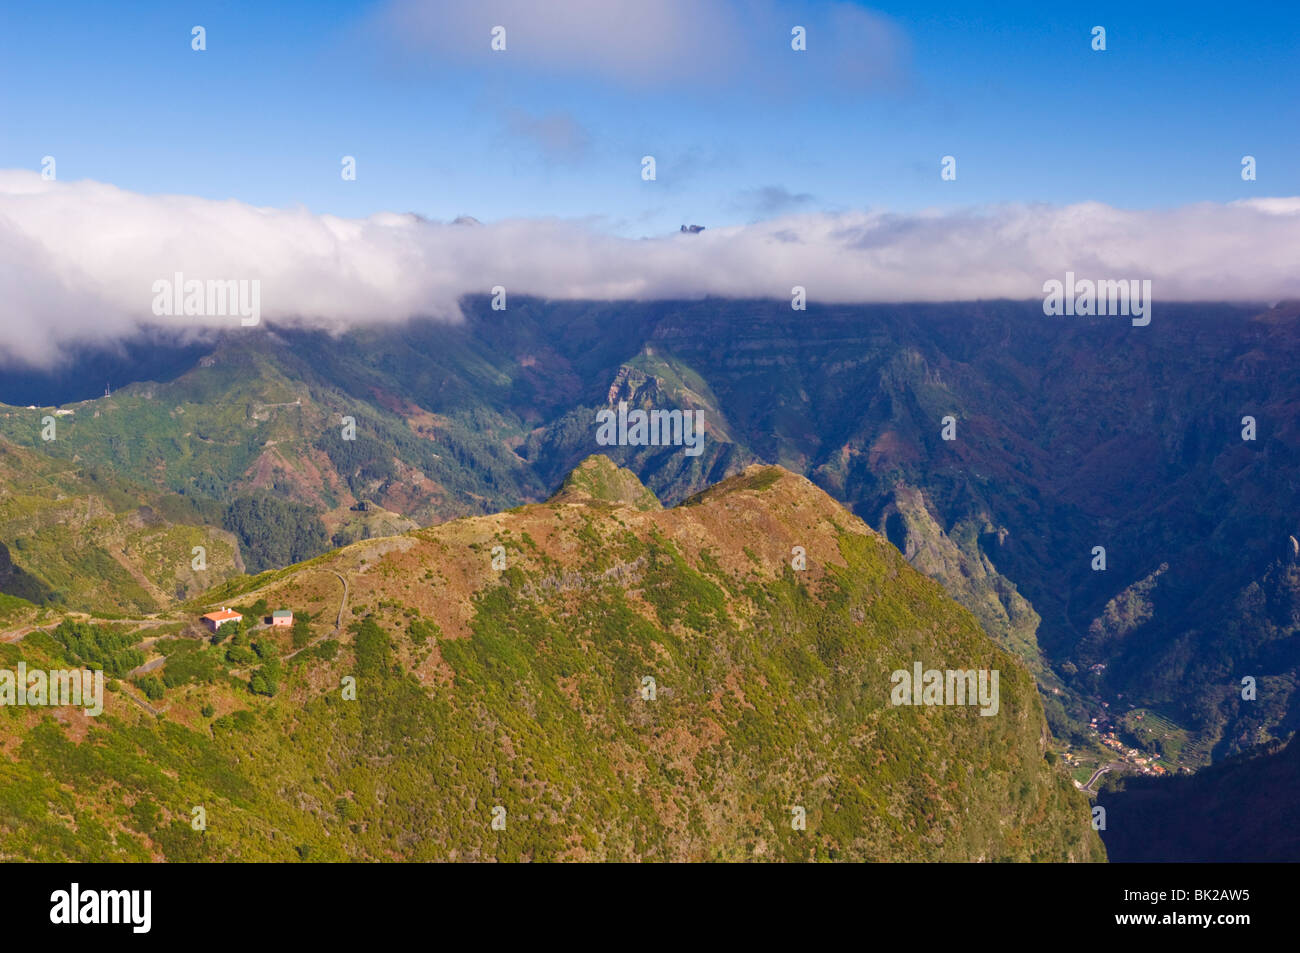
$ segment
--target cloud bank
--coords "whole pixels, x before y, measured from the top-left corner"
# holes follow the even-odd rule
[[[1273,300],[1299,297],[1300,197],[1199,204],[1164,210],[1131,211],[1092,202],[1065,206],[1015,204],[903,214],[872,210],[788,215],[749,225],[643,239],[613,236],[592,221],[523,218],[484,225],[438,223],[410,214],[382,213],[361,220],[175,195],[142,195],[92,181],[53,182],[27,171],[0,171],[0,356],[7,362],[49,367],[73,346],[105,344],[153,327],[196,332],[239,325],[238,318],[155,317],[153,284],[181,272],[190,280],[259,280],[263,320],[334,330],[419,316],[459,319],[458,299],[504,285],[508,294],[577,299],[643,299],[712,296],[789,298],[793,285],[806,287],[809,303],[1042,297],[1043,282],[1072,270],[1082,278],[1151,279],[1157,311],[1161,300]]]

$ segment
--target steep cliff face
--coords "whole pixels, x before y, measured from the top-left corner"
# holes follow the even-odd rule
[[[879,529],[896,545],[913,567],[940,582],[954,599],[971,610],[987,633],[1019,658],[1041,681],[1050,677],[1037,641],[1039,616],[1010,580],[998,572],[984,547],[994,554],[1005,541],[1007,530],[993,526],[986,518],[966,518],[947,532],[931,513],[923,491],[900,483],[882,512]]]
[[[286,605],[317,620],[313,642],[282,669],[274,698],[250,695],[216,645],[167,656],[161,721],[112,693],[101,720],[44,713],[0,725],[25,757],[0,764],[0,854],[7,856],[372,859],[1101,860],[1086,800],[1045,757],[1043,711],[1031,676],[932,581],[911,568],[892,545],[806,480],[777,467],[753,467],[665,511],[631,474],[593,457],[552,501],[347,547],[310,563],[212,592],[220,604]],[[917,690],[914,704],[898,704],[898,674],[916,669],[972,673],[972,697]],[[54,639],[0,647],[33,663],[58,655]],[[290,651],[289,635],[265,633],[254,644],[263,660]],[[347,582],[340,638],[327,637],[339,605],[339,576]],[[193,832],[189,812],[196,803],[206,808],[207,833]],[[173,667],[202,676],[167,680]]]
[[[1140,330],[1102,320],[1048,321],[1034,303],[820,307],[803,315],[757,301],[667,305],[654,321],[655,346],[705,379],[729,420],[739,451],[802,471],[850,507],[892,538],[980,619],[990,633],[1027,660],[1041,650],[1050,671],[1040,674],[1070,702],[1072,722],[1106,702],[1155,707],[1196,738],[1199,749],[1222,756],[1264,737],[1286,738],[1296,727],[1295,685],[1300,684],[1300,657],[1287,611],[1274,567],[1300,528],[1300,413],[1300,306],[1287,302],[1270,309],[1220,305],[1168,305],[1162,320]],[[1243,707],[1233,699],[1246,674],[1267,686],[1268,703]],[[923,506],[899,499],[899,486],[920,495]],[[1093,569],[1095,548],[1105,549],[1105,569]]]

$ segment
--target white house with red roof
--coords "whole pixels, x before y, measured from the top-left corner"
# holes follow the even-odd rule
[[[243,620],[241,614],[229,608],[223,607],[222,609],[204,615],[202,619],[207,626],[214,632],[218,631],[221,626],[227,622]]]

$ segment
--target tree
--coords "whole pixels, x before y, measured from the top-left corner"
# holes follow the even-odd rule
[[[149,700],[154,701],[161,699],[164,693],[164,686],[162,682],[158,677],[150,675],[137,679],[135,684],[145,695]]]
[[[278,680],[280,672],[280,663],[276,661],[270,661],[253,672],[250,678],[249,687],[254,694],[270,697],[275,695],[278,691]]]
[[[311,640],[310,617],[306,612],[295,616],[292,631],[292,644],[295,649],[304,648]]]

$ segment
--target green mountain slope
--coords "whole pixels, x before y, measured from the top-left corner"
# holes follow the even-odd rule
[[[55,443],[39,441],[40,410],[0,408],[0,439],[69,467],[75,462],[119,481],[185,497],[218,530],[231,503],[269,496],[310,507],[330,545],[543,500],[585,456],[605,451],[670,506],[755,462],[777,463],[807,476],[888,537],[973,612],[992,637],[1027,662],[1044,687],[1053,731],[1078,746],[1096,743],[1087,721],[1133,705],[1152,710],[1192,740],[1178,765],[1192,766],[1300,728],[1298,624],[1285,569],[1296,563],[1288,540],[1300,533],[1300,414],[1300,307],[1167,304],[1163,319],[1142,330],[1102,319],[1047,320],[1035,302],[810,307],[806,313],[763,301],[554,302],[512,296],[509,312],[492,312],[483,298],[466,300],[464,323],[419,322],[330,335],[262,328],[222,338],[203,363],[165,384],[137,384],[70,409]],[[624,401],[643,409],[699,409],[708,423],[701,456],[661,447],[601,447],[595,443],[596,413]],[[81,591],[54,555],[67,547],[34,539],[38,560],[1,535],[27,592],[66,589],[74,603]],[[241,554],[250,566],[276,565],[297,550],[268,545]],[[1233,687],[1249,674],[1267,690],[1253,709],[1236,704]],[[142,589],[155,604],[176,586],[161,577]],[[1091,570],[1092,549],[1106,548],[1107,570]],[[1257,440],[1241,439],[1246,415],[1257,421]],[[356,440],[343,439],[343,417],[356,421]],[[941,421],[955,419],[955,440],[941,438]]]
[[[136,615],[160,611],[245,569],[235,539],[218,525],[218,507],[134,482],[112,470],[8,444],[0,438],[0,592],[38,604],[115,615]],[[195,568],[200,553],[202,569]]]
[[[805,480],[777,468],[753,468],[669,511],[659,509],[608,461],[593,460],[570,483],[618,492],[570,492],[550,502],[355,544],[298,566],[230,584],[206,597],[214,603],[293,608],[313,621],[296,633],[236,635],[215,646],[182,636],[167,646],[156,718],[116,692],[102,717],[10,707],[0,711],[0,856],[39,859],[416,859],[1101,860],[1086,801],[1046,757],[1043,713],[1031,676],[933,582],[910,568],[891,545]],[[968,706],[892,706],[890,673],[919,661],[927,667],[999,670],[999,709],[991,718]],[[56,661],[72,649],[39,633],[0,649],[7,663]],[[195,807],[204,808],[206,831],[192,829]],[[807,829],[795,829],[793,808],[803,810]],[[806,554],[806,568],[793,568],[796,546]]]

